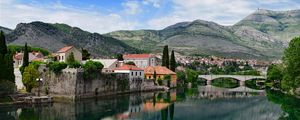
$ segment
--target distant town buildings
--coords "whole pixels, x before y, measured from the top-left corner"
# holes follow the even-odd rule
[[[68,46],[61,48],[56,54],[57,60],[60,62],[66,62],[67,57],[73,52],[75,60],[81,62],[82,60],[82,54],[79,50],[72,46]]]
[[[29,55],[29,62],[36,61],[43,61],[44,59],[44,55],[42,53],[38,52],[33,51],[35,52],[30,52]],[[23,52],[18,52],[20,53],[16,53],[13,57],[14,63],[14,67],[21,67],[23,63],[24,52],[23,54]]]
[[[142,68],[146,68],[148,66],[156,66],[158,65],[156,56],[151,54],[125,54],[123,55],[124,63],[130,62],[130,61],[134,62],[137,67]]]

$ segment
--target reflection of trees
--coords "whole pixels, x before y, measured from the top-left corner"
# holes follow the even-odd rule
[[[279,104],[281,105],[281,109],[289,115],[287,116],[283,114],[279,119],[282,120],[300,120],[300,100],[294,97],[283,93],[279,91],[267,90],[267,94],[268,100],[269,100],[277,104]]]
[[[174,103],[172,104],[171,104],[169,108],[170,110],[169,109],[170,113],[170,120],[173,120],[174,114],[174,105],[176,103]]]

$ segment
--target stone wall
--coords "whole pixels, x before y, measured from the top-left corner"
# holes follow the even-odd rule
[[[61,73],[54,73],[49,70],[44,64],[39,67],[39,71],[43,80],[43,84],[41,87],[41,93],[44,94],[48,91],[48,94],[54,97],[55,99],[60,98],[67,98],[73,100],[95,97],[111,95],[124,93],[137,92],[146,91],[163,90],[164,88],[160,86],[155,86],[153,81],[141,80],[129,81],[129,74],[120,74],[110,73],[108,74],[100,73],[92,77],[94,79],[84,79],[84,72],[82,68],[75,69],[73,68],[68,68],[64,69]],[[131,88],[130,86],[136,86]],[[64,100],[66,99],[61,99]]]
[[[129,92],[129,86],[128,75],[126,74],[100,74],[102,73],[97,74],[94,79],[86,80],[84,79],[83,74],[83,69],[66,68],[60,73],[56,74],[50,71],[49,70],[46,66],[43,65],[39,67],[39,70],[43,79],[43,85],[41,88],[41,92],[45,94],[48,89],[49,96],[50,95],[56,97],[60,97],[69,98],[74,100],[77,99],[93,97],[101,96],[106,95],[111,95],[120,93]]]

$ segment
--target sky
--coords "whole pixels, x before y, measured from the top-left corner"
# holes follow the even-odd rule
[[[259,8],[280,11],[298,9],[300,9],[300,0],[0,0],[0,26],[14,29],[18,23],[28,23],[34,21],[41,21],[49,23],[64,23],[74,27],[78,27],[82,29],[90,32],[105,33],[118,30],[154,29],[158,30],[179,22],[190,21],[198,19],[209,21],[212,21],[225,26],[232,25],[236,23]]]

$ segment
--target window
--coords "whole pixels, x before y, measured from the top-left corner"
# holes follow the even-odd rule
[[[58,56],[58,60],[60,60],[60,56]]]
[[[133,76],[133,72],[131,72],[131,76]]]
[[[137,76],[137,72],[135,72],[135,76]]]
[[[142,72],[140,72],[140,77],[142,74]]]
[[[64,56],[61,56],[61,60],[64,60]]]

